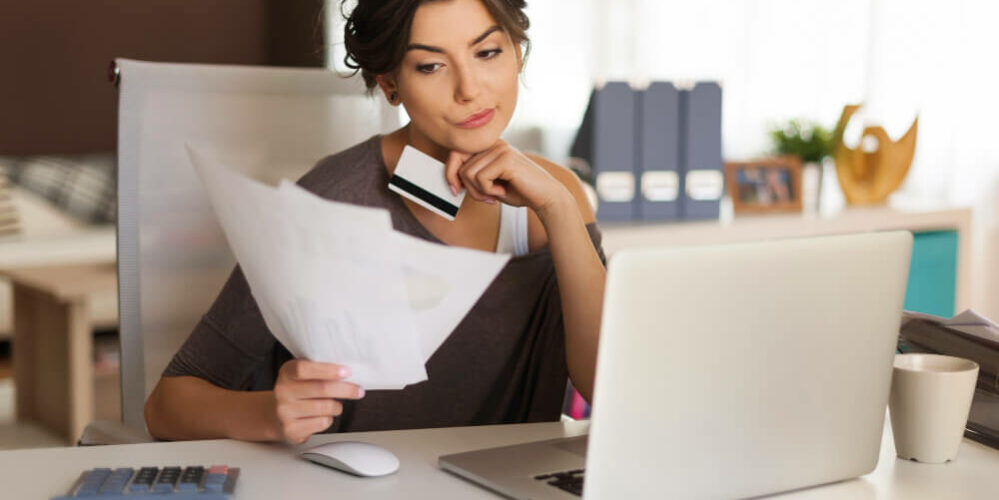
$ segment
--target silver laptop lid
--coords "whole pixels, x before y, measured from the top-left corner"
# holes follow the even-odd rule
[[[584,493],[586,498],[638,498],[654,491],[670,498],[743,497],[771,493],[858,476],[873,470],[877,463],[912,244],[911,233],[893,232],[721,246],[620,251],[610,261],[605,299]]]

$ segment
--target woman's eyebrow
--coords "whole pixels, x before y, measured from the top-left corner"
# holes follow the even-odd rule
[[[426,45],[424,44],[415,43],[407,45],[407,51],[412,50],[423,50],[438,53],[445,53],[444,49],[438,47]],[[502,29],[499,25],[493,25],[469,43],[469,46],[473,46],[481,42],[491,34]]]
[[[489,28],[480,35],[469,44],[469,46],[475,45],[481,42],[491,34],[494,32],[498,31],[502,28],[498,25],[494,25]]]

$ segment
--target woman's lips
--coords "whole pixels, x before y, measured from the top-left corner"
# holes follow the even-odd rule
[[[491,121],[495,113],[494,107],[474,114],[459,124],[460,127],[470,129],[481,127]]]

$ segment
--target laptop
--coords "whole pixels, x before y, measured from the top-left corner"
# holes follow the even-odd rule
[[[588,435],[447,455],[438,460],[442,468],[510,498],[726,498],[759,496],[852,478],[871,472],[877,466],[913,240],[909,232],[888,232],[700,247],[624,250],[613,255],[608,268],[592,415]]]

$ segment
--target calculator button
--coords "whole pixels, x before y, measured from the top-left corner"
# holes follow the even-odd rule
[[[123,492],[125,485],[131,477],[134,471],[132,468],[118,468],[113,471],[104,482],[99,491],[97,492],[101,495],[115,495],[120,494]]]
[[[181,471],[180,467],[164,467],[160,473],[153,486],[153,492],[172,492],[176,483],[180,476]]]
[[[113,471],[110,476],[112,478],[128,480],[134,474],[134,469],[130,467],[126,467],[124,468],[118,468]]]
[[[181,475],[177,490],[186,492],[197,491],[205,470],[204,466],[190,466],[184,469]]]
[[[135,476],[135,478],[129,486],[129,492],[148,492],[150,489],[159,471],[157,467],[142,467]]]
[[[212,465],[208,470],[208,474],[219,474],[226,475],[228,472],[228,466],[224,465]]]
[[[221,492],[227,477],[225,474],[210,474],[205,475],[205,479],[204,486],[205,490],[213,492]]]
[[[210,467],[200,466],[178,467],[143,467],[139,468],[123,467],[114,469],[108,468],[99,468],[83,471],[68,494],[56,498],[63,499],[78,498],[120,500],[158,494],[168,497],[194,500],[194,497],[209,499],[229,498],[241,469],[220,465]]]
[[[111,470],[107,468],[97,468],[99,469],[94,469],[87,473],[76,493],[76,496],[96,496],[104,481],[111,475]]]

